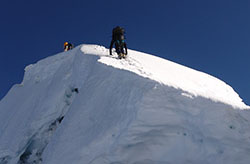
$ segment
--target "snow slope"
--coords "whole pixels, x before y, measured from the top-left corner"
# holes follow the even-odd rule
[[[229,86],[220,80],[209,75],[151,55],[129,50],[129,57],[125,60],[117,60],[117,55],[109,56],[106,48],[95,45],[81,45],[70,51],[61,53],[42,60],[25,68],[25,74],[22,84],[16,84],[0,102],[0,164],[42,163],[49,164],[61,163],[88,164],[119,164],[134,163],[138,164],[201,163],[237,163],[248,164],[250,160],[250,114],[249,107],[244,104],[236,92]],[[79,94],[73,89],[78,88]]]
[[[173,87],[177,89],[181,89],[186,92],[188,92],[188,95],[192,97],[195,96],[200,96],[211,99],[215,101],[220,101],[224,103],[232,105],[234,107],[243,109],[250,108],[244,104],[239,96],[230,86],[226,84],[222,81],[216,78],[205,73],[194,70],[189,68],[167,60],[158,57],[143,53],[129,50],[130,58],[126,61],[120,61],[113,58],[107,57],[108,50],[103,47],[96,47],[95,45],[89,46],[90,45],[81,47],[82,51],[87,54],[96,54],[101,56],[100,62],[113,67],[130,71],[163,84]]]

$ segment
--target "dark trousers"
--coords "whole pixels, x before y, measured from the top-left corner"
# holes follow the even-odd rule
[[[123,42],[122,42],[118,40],[115,42],[115,46],[116,52],[117,54],[121,54],[119,53],[125,54],[125,49],[124,51],[125,48]]]

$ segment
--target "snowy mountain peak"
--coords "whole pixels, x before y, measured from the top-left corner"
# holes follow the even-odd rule
[[[250,110],[238,110],[248,108],[230,86],[218,79],[206,74],[152,55],[130,50],[128,58],[123,60],[118,60],[116,55],[110,56],[106,48],[98,45],[81,45],[69,51],[60,53],[42,60],[25,68],[25,74],[22,84],[14,85],[8,93],[0,102],[0,164],[53,164],[57,163],[66,164],[72,163],[77,164],[119,164],[131,164],[202,163],[213,163],[217,164],[224,163],[232,164],[237,163],[248,164],[250,160],[249,154],[250,150]]]
[[[133,50],[129,50],[129,57],[125,60],[117,60],[116,56],[109,57],[108,49],[104,47],[96,45],[83,45],[80,50],[85,54],[91,54],[100,56],[99,62],[117,68],[133,72],[141,76],[158,82],[161,84],[173,87],[177,89],[183,90],[183,95],[191,98],[193,97],[200,96],[211,99],[211,100],[218,101],[231,105],[236,108],[245,109],[249,108],[249,106],[245,105],[242,100],[236,92],[228,85],[224,82],[214,77],[207,74],[181,65],[155,56]]]

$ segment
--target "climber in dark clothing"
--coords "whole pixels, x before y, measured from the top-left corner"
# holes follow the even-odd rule
[[[69,43],[70,42],[65,42],[64,45],[64,51],[66,51],[70,50],[74,48],[73,44]]]
[[[127,46],[125,42],[124,31],[125,33],[124,29],[118,26],[114,28],[112,32],[112,40],[111,42],[109,52],[110,50],[110,55],[112,55],[112,49],[114,43],[115,45],[116,52],[118,55],[119,59],[124,58],[126,57],[127,53]]]

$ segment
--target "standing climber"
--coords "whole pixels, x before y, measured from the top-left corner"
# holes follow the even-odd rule
[[[64,51],[67,51],[73,49],[73,45],[71,43],[67,42],[65,42],[64,45]]]
[[[119,59],[125,58],[127,55],[127,44],[126,46],[124,34],[125,33],[124,29],[118,26],[116,27],[112,30],[112,40],[111,42],[109,52],[110,50],[110,55],[112,55],[112,49],[114,42],[115,44],[115,48],[116,52],[118,55]]]

